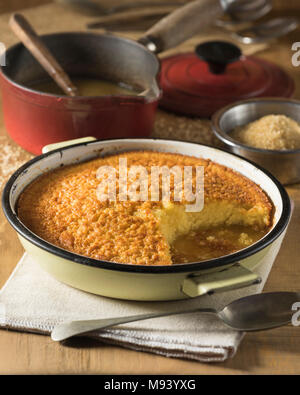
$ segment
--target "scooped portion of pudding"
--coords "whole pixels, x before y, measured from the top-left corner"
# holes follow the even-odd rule
[[[263,190],[253,182],[239,173],[209,160],[176,154],[150,151],[132,151],[98,158],[79,164],[66,166],[43,174],[33,181],[22,193],[19,199],[17,209],[20,220],[34,233],[46,241],[63,249],[98,260],[138,265],[168,265],[206,260],[233,253],[252,244],[264,236],[272,226],[273,204]],[[188,209],[196,203],[201,193],[203,200],[198,210]],[[189,180],[189,191],[184,188]]]

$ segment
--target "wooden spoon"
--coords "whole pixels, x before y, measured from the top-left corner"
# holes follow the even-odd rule
[[[30,52],[62,90],[69,96],[78,96],[79,92],[77,88],[73,83],[49,50],[44,44],[24,16],[20,14],[14,13],[11,17],[9,23],[12,30]]]

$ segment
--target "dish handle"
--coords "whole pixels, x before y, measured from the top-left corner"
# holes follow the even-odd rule
[[[240,264],[237,263],[223,270],[216,272],[200,275],[190,275],[183,281],[182,292],[190,297],[195,297],[207,294],[211,294],[241,288],[260,283],[263,280],[257,275]]]
[[[44,154],[56,149],[57,149],[72,145],[82,143],[96,140],[96,138],[91,136],[87,137],[83,137],[81,138],[68,140],[51,144],[47,145],[42,148],[42,153]]]

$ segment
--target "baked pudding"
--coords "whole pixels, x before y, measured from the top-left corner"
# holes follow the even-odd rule
[[[79,164],[66,166],[46,173],[34,180],[21,194],[17,206],[17,214],[26,227],[43,239],[59,247],[91,258],[121,263],[140,265],[167,265],[212,259],[229,254],[249,246],[264,236],[272,225],[273,206],[269,198],[259,186],[239,173],[209,160],[177,154],[148,151],[132,151],[98,158]],[[178,169],[182,176],[188,167],[191,183],[191,196],[184,190],[178,194],[178,178],[172,172],[168,180],[169,194],[166,200],[162,173],[158,177],[158,191],[154,191],[153,168]],[[203,208],[199,210],[187,210],[197,199],[197,168],[202,169],[202,178]],[[147,196],[147,199],[129,199],[128,194],[131,190],[136,192],[135,196]],[[98,169],[113,169],[114,178],[109,178],[108,173]],[[121,185],[122,172],[126,172],[126,186]],[[110,187],[115,181],[115,193],[111,195]],[[99,185],[105,185],[102,189],[103,194],[99,197]],[[140,183],[143,172],[145,182]],[[120,163],[126,165],[120,171]],[[132,173],[134,167],[137,171]]]

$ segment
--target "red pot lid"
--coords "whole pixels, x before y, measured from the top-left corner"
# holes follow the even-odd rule
[[[220,108],[233,102],[254,97],[290,97],[294,90],[294,83],[292,79],[286,72],[276,65],[253,56],[242,56],[238,47],[230,43],[213,41],[201,44],[196,49],[196,53],[190,53],[180,54],[163,59],[161,63],[161,86],[163,93],[160,103],[161,107],[178,113],[203,117],[209,117]]]

